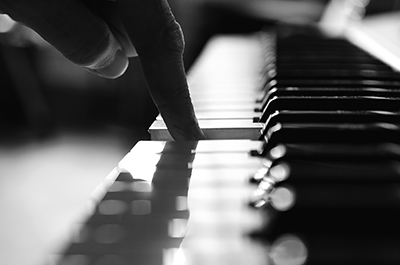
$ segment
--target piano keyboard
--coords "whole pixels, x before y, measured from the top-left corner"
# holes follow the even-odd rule
[[[265,130],[281,120],[286,123],[294,122],[298,123],[331,122],[347,124],[351,123],[397,123],[397,115],[400,109],[400,93],[397,89],[400,85],[400,74],[385,64],[344,39],[323,36],[323,32],[311,28],[300,30],[284,26],[276,32],[264,32],[251,36],[221,36],[214,38],[206,48],[203,56],[189,73],[189,82],[196,114],[200,125],[208,139],[251,139],[256,140],[263,136]],[[152,139],[157,140],[172,140],[162,119],[158,118],[149,129]]]
[[[188,74],[188,80],[195,112],[200,126],[208,139],[256,139],[260,136],[261,124],[252,120],[259,114],[255,110],[261,106],[256,100],[261,98],[264,78],[261,72],[263,63],[263,50],[259,34],[248,36],[237,35],[229,36],[216,36],[208,43],[201,55]],[[172,140],[162,119],[159,115],[149,129],[152,140]]]
[[[138,264],[146,265],[205,264],[213,265],[316,264],[399,264],[400,234],[398,227],[400,220],[399,173],[400,165],[398,161],[400,146],[394,143],[348,144],[319,143],[315,144],[280,144],[265,150],[263,141],[241,140],[209,140],[196,142],[143,141],[137,144],[93,195],[94,211],[77,229],[57,260],[59,265]]]
[[[400,75],[380,61],[343,39],[328,37],[314,28],[294,28],[284,26],[273,34],[264,32],[250,36],[219,36],[212,40],[189,75],[194,103],[201,126],[210,140],[194,142],[160,141],[169,137],[160,118],[149,128],[154,141],[141,141],[131,150],[94,194],[93,199],[94,211],[83,222],[57,259],[57,265],[139,264],[144,265],[214,265],[261,265],[400,264],[400,213],[400,167],[399,96]],[[217,63],[207,56],[218,57]],[[216,74],[211,81],[206,76]],[[243,63],[234,62],[240,58]]]

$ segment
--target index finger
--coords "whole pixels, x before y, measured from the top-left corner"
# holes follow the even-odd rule
[[[141,60],[143,70],[151,95],[165,122],[172,137],[176,140],[197,140],[204,139],[205,137],[198,124],[192,104],[183,63],[184,39],[180,25],[176,21],[166,0],[116,0],[119,13],[131,40],[136,49]]]

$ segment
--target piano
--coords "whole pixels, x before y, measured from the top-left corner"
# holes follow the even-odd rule
[[[332,1],[318,25],[309,27],[289,25],[267,28],[263,31],[247,35],[219,35],[210,40],[203,52],[188,74],[188,80],[195,110],[200,125],[208,139],[261,139],[267,119],[276,119],[276,115],[284,115],[286,111],[325,111],[331,110],[334,117],[339,110],[345,112],[356,110],[368,110],[382,114],[386,111],[392,113],[398,111],[398,94],[394,87],[399,86],[400,54],[400,38],[398,38],[396,25],[400,23],[397,12],[361,20],[363,1]],[[159,115],[149,129],[152,140],[172,140],[162,119]],[[299,113],[301,117],[311,117]]]
[[[400,98],[399,93],[400,81],[399,66],[391,56],[382,58],[358,44],[348,36],[355,28],[339,32],[325,26],[281,24],[250,35],[232,35],[216,36],[209,43],[188,76],[199,121],[209,140],[189,142],[172,142],[159,117],[149,129],[153,141],[139,141],[92,194],[92,209],[64,245],[58,249],[53,265],[126,265],[130,264],[153,265],[240,265],[261,265],[400,264],[400,155]],[[369,32],[359,28],[358,35],[367,38]]]

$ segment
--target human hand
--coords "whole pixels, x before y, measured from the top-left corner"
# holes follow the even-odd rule
[[[123,74],[128,66],[128,57],[139,55],[150,92],[155,103],[164,119],[171,134],[175,140],[194,140],[205,139],[199,127],[196,119],[190,97],[182,60],[184,45],[183,36],[179,25],[175,20],[166,0],[9,0],[0,0],[0,10],[19,22],[33,29],[71,61],[94,73],[107,78],[115,78]]]

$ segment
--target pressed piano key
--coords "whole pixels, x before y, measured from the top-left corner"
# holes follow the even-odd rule
[[[303,97],[274,97],[267,103],[260,117],[260,122],[265,123],[273,112],[281,110],[304,110],[347,111],[353,110],[356,111],[368,110],[375,111],[384,111],[395,112],[400,110],[400,98],[388,97],[353,96],[345,97],[346,96],[318,97],[305,96]]]
[[[262,124],[253,122],[253,119],[200,119],[199,122],[199,126],[203,131],[207,139],[248,139],[255,140],[259,139],[261,134]],[[168,131],[164,121],[160,120],[155,120],[152,124],[149,129],[151,139],[156,140],[172,140],[172,138]]]

